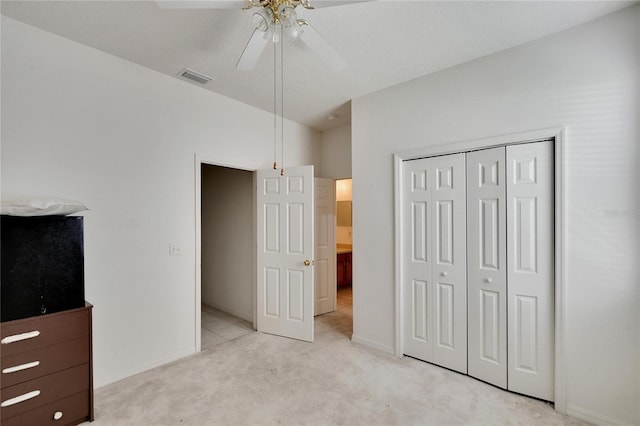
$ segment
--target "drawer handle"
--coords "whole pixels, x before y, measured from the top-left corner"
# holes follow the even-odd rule
[[[37,337],[37,336],[41,335],[39,331],[30,331],[32,332],[27,332],[25,333],[8,336],[4,338],[0,341],[2,345],[3,344],[8,344]]]
[[[2,408],[14,405],[25,401],[36,397],[40,395],[40,390],[35,390],[13,398],[7,400],[2,402],[0,405]]]
[[[16,372],[39,366],[40,362],[38,361],[35,361],[31,362],[3,369],[2,372],[3,374],[7,374]]]
[[[53,416],[54,421],[55,420],[59,420],[63,417],[63,413],[60,411],[56,411]]]

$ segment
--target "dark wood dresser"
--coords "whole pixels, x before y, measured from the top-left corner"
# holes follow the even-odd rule
[[[45,315],[0,323],[1,342],[0,347],[1,366],[0,383],[0,422],[3,426],[74,425],[87,421],[93,421],[92,319],[92,305],[86,303],[84,308],[73,309]]]

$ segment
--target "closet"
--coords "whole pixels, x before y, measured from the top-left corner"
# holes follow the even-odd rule
[[[460,372],[509,390],[549,401],[554,401],[554,388],[553,181],[553,141],[541,141],[405,161],[402,170],[403,254],[402,274],[403,350],[404,354]]]

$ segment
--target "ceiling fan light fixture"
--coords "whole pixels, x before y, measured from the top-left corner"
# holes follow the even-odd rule
[[[281,31],[282,27],[281,26],[277,24],[272,24],[274,25],[270,25],[269,31],[265,34],[265,39],[267,40],[271,40],[274,44],[278,44],[280,42],[281,38]]]
[[[286,34],[290,41],[293,41],[297,39],[302,35],[303,31],[302,26],[297,23],[296,22],[293,26],[286,28]]]
[[[277,15],[279,23],[284,27],[291,27],[296,24],[297,16],[294,7],[286,3],[281,3],[278,7],[277,11]]]
[[[296,6],[302,6],[308,9],[314,8],[309,4],[309,0],[245,0],[247,7],[257,8],[251,17],[255,29],[236,65],[237,69],[244,71],[251,71],[255,66],[268,43],[278,44],[282,41],[300,41],[316,52],[317,55],[335,71],[339,71],[347,66],[346,60],[304,19],[297,19]],[[339,4],[365,0],[324,0],[327,2]]]
[[[272,21],[273,23],[273,12],[268,8],[262,8],[253,14],[251,19],[256,29],[262,32],[266,32],[269,28]]]

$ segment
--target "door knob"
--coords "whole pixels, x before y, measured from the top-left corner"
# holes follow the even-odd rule
[[[448,272],[444,271],[445,272],[441,272],[440,274],[442,277],[446,277],[448,274]]]
[[[492,278],[488,277],[489,278],[485,278],[485,282],[487,283],[491,283],[493,282]]]
[[[312,263],[311,261],[307,259],[307,260],[304,261],[304,265],[306,266],[310,266]]]

